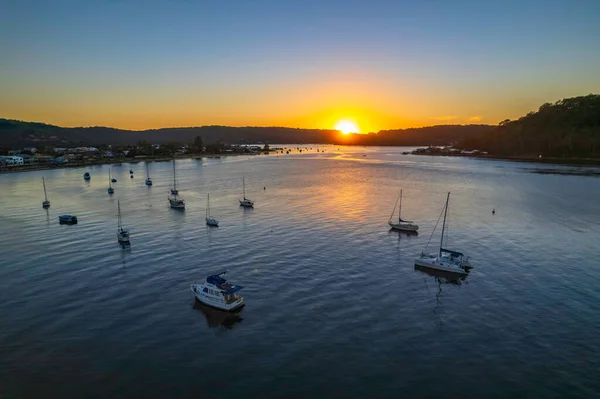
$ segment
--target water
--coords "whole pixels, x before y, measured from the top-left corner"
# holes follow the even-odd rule
[[[169,209],[167,199],[173,174],[171,163],[150,163],[154,187],[145,187],[145,163],[113,167],[115,195],[108,196],[108,166],[0,175],[0,395],[12,398],[142,397],[263,398],[532,397],[593,397],[600,389],[600,178],[534,173],[540,165],[455,158],[401,156],[402,148],[320,147],[328,151],[287,155],[177,161],[180,192],[187,202],[185,213]],[[413,260],[424,248],[443,206],[447,190],[451,191],[448,247],[470,254],[475,269],[458,285],[414,269]],[[235,318],[195,306],[188,284],[226,267],[230,281],[245,286],[246,308]],[[403,216],[421,225],[418,237],[388,231],[387,221],[401,186],[404,190]],[[117,198],[121,200],[123,220],[132,233],[130,250],[122,250],[116,239]],[[206,194],[211,193],[211,212],[221,223],[217,229],[204,226]],[[240,209],[242,173],[246,176],[247,196],[256,201],[255,209]],[[79,225],[58,225],[57,216],[66,213],[78,215]],[[42,175],[46,180],[51,208],[43,211]],[[93,176],[89,185],[81,177],[86,170]],[[440,237],[436,233],[429,247],[434,251]],[[556,166],[555,171],[573,171],[567,166]]]

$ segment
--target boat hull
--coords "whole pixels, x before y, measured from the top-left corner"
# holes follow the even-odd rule
[[[48,201],[43,201],[42,203],[42,207],[46,209],[50,207],[50,202]]]
[[[226,312],[235,312],[240,310],[246,305],[243,302],[231,308],[223,308],[213,303],[212,303],[202,300],[195,295],[195,301],[205,306],[207,306],[213,309]]]
[[[77,224],[78,222],[77,218],[73,216],[71,217],[66,217],[60,216],[59,219],[59,223],[62,224]]]
[[[416,225],[410,224],[406,224],[398,223],[400,224],[395,224],[391,222],[387,222],[392,229],[400,231],[415,232],[419,231],[418,230],[418,226]]]
[[[171,208],[179,210],[184,210],[185,208],[185,203],[181,202],[173,201],[174,200],[169,200],[170,206]]]
[[[206,223],[208,226],[217,227],[218,227],[218,221],[217,221],[214,219],[212,219],[206,218]]]
[[[248,200],[239,200],[240,204],[240,206],[250,208],[252,208],[254,204],[252,201]]]
[[[448,262],[441,262],[436,258],[415,258],[415,265],[424,268],[450,273],[458,275],[466,275],[469,273],[457,265],[446,263]]]

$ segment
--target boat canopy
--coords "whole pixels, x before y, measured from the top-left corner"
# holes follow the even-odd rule
[[[217,286],[222,284],[226,283],[226,279],[225,279],[221,276],[225,274],[225,272],[221,272],[223,273],[215,274],[211,275],[207,277],[206,281],[210,284],[217,285]]]
[[[226,295],[230,295],[243,289],[243,287],[241,286],[232,285],[228,290],[224,291],[221,292]]]
[[[440,252],[448,253],[453,256],[464,256],[464,254],[460,252],[450,250],[442,248],[440,248]]]

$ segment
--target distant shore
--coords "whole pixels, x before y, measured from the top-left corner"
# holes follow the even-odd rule
[[[43,162],[20,165],[9,165],[4,167],[0,167],[0,174],[53,169],[73,168],[89,166],[93,166],[109,164],[117,164],[128,163],[133,164],[141,162],[168,162],[174,159],[191,159],[214,158],[221,158],[231,156],[239,156],[241,155],[252,156],[256,154],[242,153],[228,153],[226,154],[191,154],[175,157],[151,157],[137,158],[109,159],[105,158],[97,160],[77,161],[73,161],[57,163],[43,163]]]
[[[411,152],[414,155],[435,156],[454,157],[463,157],[480,159],[499,160],[533,163],[554,164],[580,166],[600,166],[600,158],[568,158],[524,156],[502,156],[473,152],[459,152],[443,151],[437,147],[431,147],[427,148],[419,148]]]

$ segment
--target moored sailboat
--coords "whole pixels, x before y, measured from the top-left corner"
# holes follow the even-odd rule
[[[178,191],[176,187],[176,174],[175,159],[173,159],[173,187],[171,190],[171,194],[173,195],[177,195],[178,193]]]
[[[245,207],[253,207],[254,203],[252,200],[246,198],[245,189],[245,176],[243,176],[243,200],[239,200],[240,206]]]
[[[182,210],[185,209],[185,203],[183,199],[182,198],[178,198],[178,196],[176,194],[171,197],[168,197],[169,203],[170,203],[170,207],[174,209],[178,209]]]
[[[401,188],[399,198],[396,203],[389,220],[388,223],[391,228],[395,230],[411,232],[415,232],[418,230],[418,226],[411,221],[404,220],[401,218],[402,198],[402,190]],[[398,217],[398,221],[396,222],[392,220],[397,204],[399,209]]]
[[[444,236],[446,228],[446,224],[450,193],[448,193],[444,209],[444,216],[439,251],[435,254],[427,254],[423,251],[419,257],[415,259],[415,266],[424,268],[437,270],[460,275],[464,275],[468,274],[467,270],[471,268],[469,261],[467,256],[460,252],[443,248],[444,244]]]
[[[45,198],[43,202],[42,203],[43,208],[47,209],[48,208],[50,207],[50,202],[47,197],[47,195],[45,183],[44,177],[42,177],[44,192]]]
[[[210,194],[207,194],[207,204],[206,215],[205,220],[206,218],[206,224],[209,226],[218,227],[218,223],[220,223],[210,215]]]
[[[149,166],[148,162],[146,162],[147,178],[145,181],[145,183],[147,186],[151,186],[153,184],[149,174]]]
[[[123,228],[121,215],[120,206],[120,202],[118,199],[118,225],[117,238],[119,243],[126,245],[130,244],[130,235],[128,230]]]
[[[114,194],[114,189],[112,187],[112,182],[110,170],[109,168],[109,183],[108,194],[110,195]]]

